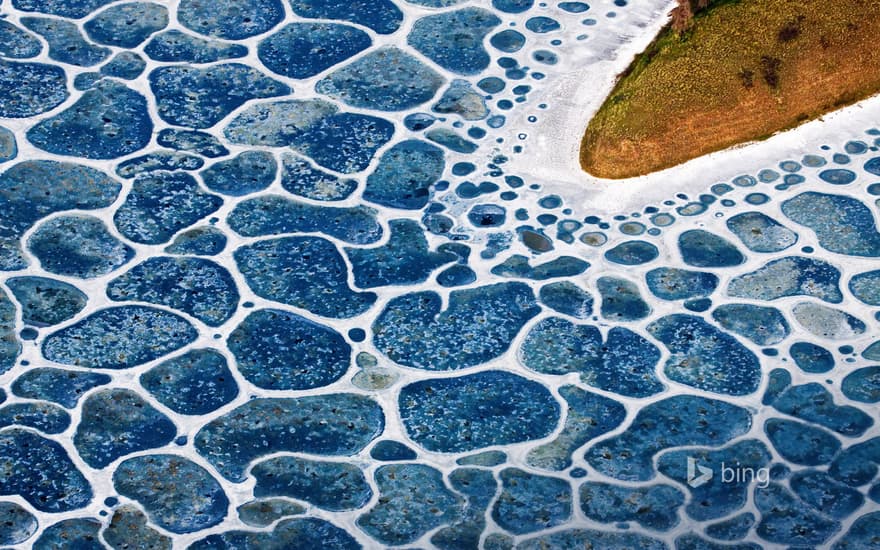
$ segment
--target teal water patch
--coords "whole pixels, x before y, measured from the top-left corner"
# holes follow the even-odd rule
[[[93,498],[93,492],[90,484],[73,462],[65,449],[58,443],[21,428],[11,428],[0,433],[0,453],[10,461],[12,475],[4,478],[0,483],[0,494],[9,495],[19,495],[38,511],[54,513],[69,511],[83,507]]]
[[[339,0],[290,0],[291,7],[298,16],[306,18],[341,20],[359,24],[370,28],[380,34],[391,34],[399,28],[403,14],[396,4],[388,0],[360,1],[354,2]]]
[[[445,167],[444,156],[442,150],[428,143],[416,140],[408,140],[398,144],[383,154],[375,171],[368,178],[363,197],[368,201],[385,206],[410,210],[420,209],[428,203],[431,186],[437,182]]]
[[[104,540],[115,550],[123,550],[127,544],[127,540],[138,540],[142,545],[152,548],[169,548],[171,544],[171,538],[163,534],[149,525],[147,516],[134,505],[122,505],[115,510],[102,534]]]
[[[702,230],[687,230],[679,236],[678,245],[684,262],[689,266],[705,268],[714,268],[735,266],[744,262],[745,258],[739,250],[731,243],[718,235]]]
[[[428,243],[422,230],[416,222],[409,220],[389,220],[390,235],[386,244],[377,248],[360,248],[346,247],[345,252],[351,263],[355,284],[362,288],[373,288],[391,285],[410,285],[425,281],[433,270],[456,260],[457,256],[448,252],[433,252],[428,249]]]
[[[747,410],[726,402],[697,396],[675,396],[645,406],[637,414],[636,419],[628,429],[620,434],[592,446],[587,452],[585,458],[596,470],[612,478],[627,481],[648,481],[656,475],[651,462],[657,453],[668,448],[678,446],[721,445],[749,430],[752,418]]]
[[[522,283],[503,283],[476,289],[456,290],[451,293],[448,308],[441,311],[441,299],[435,292],[414,293],[396,298],[388,303],[373,325],[374,342],[381,352],[398,364],[428,370],[456,370],[491,360],[505,352],[524,324],[539,312],[531,290]]]
[[[355,190],[358,184],[356,180],[338,177],[333,174],[318,169],[305,159],[286,152],[282,157],[282,166],[281,185],[287,191],[295,195],[305,198],[320,201],[335,201],[347,199]]]
[[[285,100],[252,105],[243,110],[227,125],[224,134],[229,141],[236,144],[279,147],[288,146],[309,157],[322,167],[345,173],[357,172],[366,169],[377,150],[385,144],[394,134],[394,126],[385,119],[372,116],[343,112],[334,104],[321,99]]]
[[[325,386],[337,380],[348,370],[351,362],[351,349],[340,334],[331,329],[289,312],[277,310],[260,310],[251,314],[229,335],[228,346],[236,358],[238,368],[247,379],[258,387],[277,390],[302,390]]]
[[[782,203],[783,213],[793,221],[809,228],[815,233],[820,245],[831,252],[855,256],[874,257],[880,255],[880,235],[877,231],[873,216],[869,208],[855,198],[842,195],[811,192],[806,192]]]
[[[585,515],[593,520],[604,523],[633,521],[647,528],[660,531],[667,531],[679,523],[677,512],[684,502],[684,494],[670,485],[654,485],[639,489],[635,489],[598,482],[588,482],[580,486],[579,493],[580,503]]]
[[[678,382],[711,392],[732,395],[747,395],[757,390],[761,377],[760,363],[754,354],[734,338],[695,316],[683,314],[675,314],[661,318],[649,325],[648,332],[665,344],[671,354],[667,360],[664,369],[667,376]]]
[[[332,511],[341,511],[361,508],[369,501],[373,493],[363,473],[357,466],[343,463],[317,461],[292,457],[277,457],[260,462],[253,467],[251,474],[257,479],[253,494],[257,497],[283,496],[302,500],[320,508]]]
[[[194,177],[184,172],[158,172],[153,174],[145,174],[136,178],[125,201],[115,213],[113,220],[120,233],[134,242],[146,244],[162,244],[168,242],[174,234],[213,213],[222,205],[223,201],[219,196],[202,191]]]
[[[408,35],[408,43],[442,67],[462,75],[477,74],[489,65],[490,57],[483,46],[484,37],[501,23],[501,19],[490,11],[480,8],[462,8],[464,9],[423,17],[417,21]]]
[[[636,321],[650,315],[652,309],[642,298],[637,286],[629,280],[612,277],[600,277],[597,281],[597,285],[601,298],[601,310],[602,317],[608,320],[624,322]]]
[[[150,87],[157,104],[158,115],[170,124],[198,129],[211,127],[250,99],[275,97],[288,94],[292,91],[287,85],[275,80],[248,66],[238,63],[230,63],[201,68],[182,66],[161,67],[152,71],[149,77]]]
[[[256,527],[267,527],[276,521],[285,517],[299,515],[305,511],[304,507],[294,502],[279,498],[275,499],[269,498],[246,502],[237,508],[238,515],[242,522],[249,526]]]
[[[92,159],[114,159],[142,149],[149,143],[154,126],[150,118],[145,97],[138,92],[114,81],[102,80],[82,95],[74,105],[51,118],[44,120],[29,130],[27,134],[28,140],[37,147],[54,154]]]
[[[712,294],[719,284],[719,278],[711,273],[672,268],[660,268],[650,270],[646,275],[646,282],[651,292],[656,296],[665,300],[680,300],[704,297]]]
[[[382,543],[398,545],[412,542],[429,531],[460,516],[464,507],[464,499],[447,488],[439,471],[429,466],[419,464],[383,465],[376,470],[375,479],[381,495],[379,502],[366,513],[360,516],[357,521],[358,526]]]
[[[255,458],[278,452],[303,452],[331,456],[349,456],[360,451],[384,429],[384,415],[378,403],[365,396],[354,394],[326,394],[299,398],[267,398],[252,400],[228,412],[205,425],[194,437],[195,449],[227,479],[242,482],[245,478],[245,468]],[[293,424],[300,426],[296,432],[290,433],[288,427]]]
[[[17,403],[3,406],[0,410],[0,427],[15,425],[31,428],[46,434],[59,434],[65,431],[71,424],[71,419],[68,413],[58,406],[47,403]]]
[[[609,331],[604,341],[598,328],[590,325],[576,325],[564,319],[552,317],[541,321],[529,331],[520,350],[522,360],[526,367],[540,373],[562,375],[571,372],[579,373],[583,382],[601,389],[629,396],[643,397],[662,391],[663,385],[657,378],[654,371],[660,359],[660,350],[646,339],[623,327],[614,327]]]
[[[617,427],[625,418],[625,408],[621,403],[609,398],[583,390],[575,386],[564,386],[558,391],[568,406],[567,416],[561,432],[553,441],[532,449],[527,456],[526,460],[529,465],[538,468],[559,471],[568,468],[572,463],[571,457],[574,451],[589,441]]]
[[[36,517],[20,505],[10,502],[5,502],[0,505],[0,516],[4,523],[4,527],[0,533],[0,544],[11,545],[19,544],[24,542],[36,533],[38,525]]]
[[[41,63],[29,63],[0,60],[0,116],[7,118],[28,118],[49,111],[63,102],[70,96],[65,85],[66,75],[62,67]]]
[[[246,151],[230,159],[217,162],[200,173],[202,180],[207,188],[215,192],[233,196],[242,196],[262,190],[269,186],[274,181],[277,170],[277,162],[272,154],[264,151]]]
[[[31,58],[36,56],[42,51],[42,44],[34,35],[7,21],[0,21],[0,55],[9,58],[18,59]]]
[[[261,41],[258,48],[258,54],[262,62],[273,72],[291,78],[306,78],[316,75],[333,66],[357,54],[371,45],[372,41],[367,33],[357,28],[345,25],[328,23],[294,23],[286,26]],[[300,54],[304,51],[309,51],[312,55],[304,56]]]
[[[231,550],[244,547],[261,547],[272,545],[291,550],[305,550],[318,547],[333,550],[356,550],[361,547],[353,537],[344,530],[326,521],[315,518],[298,518],[282,520],[270,532],[238,531],[231,531],[208,536],[193,543],[190,548],[194,550],[213,550],[218,549]]]
[[[191,415],[207,414],[231,402],[240,392],[225,357],[218,351],[207,348],[189,351],[180,356],[161,362],[141,375],[139,379],[141,385],[163,405],[180,414]]]
[[[204,162],[201,158],[183,153],[175,152],[159,152],[145,155],[127,160],[118,166],[116,172],[120,177],[128,179],[133,178],[141,174],[156,171],[168,171],[183,170],[190,171],[197,170],[203,166]]]
[[[198,0],[183,0],[177,10],[178,18],[183,25],[192,30],[207,35],[227,39],[240,39],[264,33],[280,22],[285,17],[281,0],[254,0],[236,1],[222,0],[214,2],[205,2]]]
[[[810,296],[832,303],[840,303],[843,298],[839,287],[840,271],[832,265],[824,261],[812,258],[798,257],[787,257],[768,262],[756,271],[735,277],[729,283],[728,292],[731,296],[759,300],[770,301],[789,296]]]
[[[108,48],[95,45],[87,41],[80,30],[74,23],[62,20],[39,17],[25,17],[20,21],[25,27],[44,38],[48,45],[48,54],[50,59],[60,62],[83,67],[90,67],[103,61],[112,53]]]
[[[40,367],[29,370],[17,378],[12,386],[12,390],[15,395],[26,398],[47,401],[59,404],[69,409],[74,408],[82,396],[91,389],[107,384],[112,380],[110,376],[100,373],[74,371],[45,367]]]
[[[79,454],[88,465],[97,469],[104,468],[118,458],[132,453],[165,446],[173,440],[176,434],[175,424],[165,415],[150,405],[133,391],[121,389],[105,389],[92,394],[83,402],[82,417],[73,438],[73,442]]]
[[[142,2],[132,2],[114,6],[89,19],[84,26],[85,31],[91,39],[101,44],[126,48],[133,48],[141,44],[152,34],[165,28],[169,21],[168,10],[164,6]]]
[[[130,261],[134,256],[134,250],[111,234],[108,228],[100,219],[91,216],[67,215],[54,218],[38,227],[27,241],[27,248],[40,262],[41,266],[48,272],[58,275],[88,279],[102,276],[111,273]]]
[[[351,207],[335,207],[311,204],[297,201],[278,195],[265,195],[240,202],[229,215],[228,221],[231,229],[242,236],[249,237],[267,236],[288,233],[303,233],[320,232],[349,243],[361,245],[374,243],[381,238],[383,231],[377,219],[376,210],[362,205]]]
[[[423,447],[433,452],[456,452],[469,451],[494,445],[501,445],[543,438],[552,432],[558,420],[559,407],[545,387],[536,382],[511,374],[498,371],[487,372],[455,378],[427,380],[405,386],[401,391],[399,402],[402,420],[410,438]],[[514,400],[513,395],[524,398]]]
[[[780,311],[772,307],[756,306],[748,304],[738,304],[732,303],[722,305],[715,309],[712,314],[713,319],[725,329],[744,337],[758,345],[765,346],[775,345],[787,338],[790,333],[790,326]]]
[[[239,292],[229,272],[218,264],[206,259],[156,257],[136,266],[107,285],[107,296],[114,301],[140,301],[169,307],[189,314],[210,326],[218,326],[224,323],[236,309],[239,299]]]
[[[746,506],[751,486],[756,483],[767,483],[769,479],[758,479],[754,477],[764,475],[771,460],[771,455],[766,445],[756,439],[746,439],[717,450],[699,448],[686,451],[674,451],[663,453],[658,460],[658,470],[666,476],[687,485],[691,498],[684,508],[688,517],[700,521],[719,519],[739,510]],[[718,477],[713,476],[702,483],[693,483],[694,476],[688,471],[689,463],[718,473]],[[722,463],[726,466],[733,465],[740,469],[741,475],[730,479],[730,471],[722,471]],[[706,470],[697,470],[700,475]],[[752,474],[745,474],[747,468]]]
[[[774,219],[759,212],[746,212],[732,217],[727,222],[728,227],[744,244],[751,251],[764,253],[779,252],[787,249],[794,245],[798,239],[797,234]]]
[[[224,233],[216,228],[208,227],[197,227],[178,234],[171,244],[163,250],[169,254],[182,255],[209,256],[215,256],[224,250],[228,244],[228,239]]]
[[[16,307],[4,292],[0,289],[0,372],[4,372],[10,369],[14,364],[21,350],[21,345],[15,333],[15,329]]]
[[[113,475],[113,485],[120,494],[136,501],[143,506],[151,520],[161,527],[173,533],[184,533],[198,531],[217,524],[225,517],[229,502],[220,484],[208,471],[185,458],[173,455],[150,455],[128,459],[119,464]]]
[[[172,29],[154,35],[144,48],[144,53],[153,60],[163,62],[181,62],[199,64],[210,63],[222,60],[240,58],[245,56],[249,50],[244,46],[217,40],[211,40],[191,35],[178,30]]]
[[[392,46],[387,46],[372,52],[335,71],[315,85],[318,92],[340,100],[354,107],[384,111],[402,111],[424,103],[431,99],[444,82],[442,76],[410,54]]]
[[[197,338],[197,333],[191,324],[178,315],[158,309],[145,306],[130,305],[104,309],[49,335],[43,342],[43,352],[46,357],[58,363],[81,367],[107,369],[125,369],[157,359],[188,344]]]
[[[508,468],[501,471],[500,476],[502,487],[501,497],[496,501],[492,511],[492,518],[509,532],[519,535],[543,530],[563,523],[572,516],[572,492],[570,484],[561,478],[540,475],[513,468]]]
[[[266,240],[237,249],[234,254],[235,260],[248,285],[256,294],[271,300],[298,307],[324,317],[347,318],[357,316],[370,308],[377,298],[374,292],[358,292],[350,287],[348,281],[348,269],[340,252],[330,241],[316,237],[289,237],[278,239]],[[279,272],[284,275],[280,278],[276,276]]]
[[[34,543],[34,547],[39,549],[70,545],[85,548],[89,550],[100,548],[99,537],[101,524],[98,520],[89,518],[74,518],[60,521],[46,528]]]

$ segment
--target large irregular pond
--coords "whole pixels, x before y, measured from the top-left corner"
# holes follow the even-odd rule
[[[604,211],[508,166],[529,156],[533,125],[566,99],[548,91],[575,48],[610,60],[626,40],[646,33],[646,10],[621,0],[594,3],[521,0],[218,0],[212,1],[8,0],[0,3],[0,460],[0,545],[41,549],[474,548],[734,549],[831,547],[841,550],[877,548],[880,534],[880,232],[877,228],[880,131],[867,119],[843,139],[714,175],[709,167],[683,192],[624,211]]]

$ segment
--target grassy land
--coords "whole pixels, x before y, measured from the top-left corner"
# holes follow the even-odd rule
[[[625,178],[649,173],[744,142],[762,139],[874,94],[880,90],[880,0],[720,0],[695,17],[690,28],[680,34],[667,26],[647,50],[634,60],[589,125],[581,145],[581,165],[588,173],[605,178]]]

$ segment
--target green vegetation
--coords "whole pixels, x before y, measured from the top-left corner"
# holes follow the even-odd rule
[[[880,88],[880,2],[873,0],[681,0],[668,25],[620,77],[614,89],[589,124],[581,146],[581,166],[589,173],[604,178],[625,178],[649,173],[744,142],[759,140],[875,94]]]

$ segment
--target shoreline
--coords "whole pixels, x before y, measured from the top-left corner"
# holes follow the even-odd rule
[[[581,140],[588,124],[613,88],[620,73],[641,53],[668,22],[668,14],[675,2],[663,1],[642,10],[636,15],[644,22],[629,22],[627,29],[616,36],[623,42],[608,47],[617,49],[609,60],[600,60],[598,55],[586,56],[568,55],[567,64],[588,63],[583,67],[567,70],[538,100],[552,105],[552,109],[530,125],[530,137],[522,154],[513,157],[509,165],[510,170],[541,183],[544,190],[560,195],[570,204],[579,206],[597,214],[616,215],[652,203],[659,203],[679,193],[693,195],[708,192],[710,186],[744,173],[752,173],[776,163],[780,157],[819,153],[819,146],[854,139],[865,139],[865,120],[880,119],[880,93],[759,141],[745,142],[651,174],[623,179],[606,179],[593,176],[581,169],[579,156]],[[606,75],[598,84],[589,78],[594,74]]]

